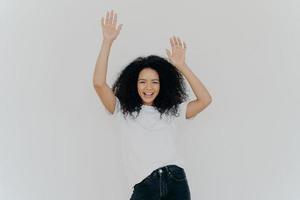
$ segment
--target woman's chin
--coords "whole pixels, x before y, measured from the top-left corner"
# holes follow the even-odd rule
[[[148,104],[152,104],[154,100],[154,98],[142,98],[143,102]]]
[[[151,101],[147,100],[148,101],[143,100],[144,104],[152,104],[153,103],[152,99]]]

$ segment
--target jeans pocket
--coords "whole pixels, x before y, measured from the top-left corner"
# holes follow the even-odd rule
[[[168,167],[168,174],[170,178],[176,181],[185,181],[186,179],[186,175],[184,169],[177,166],[171,166],[173,167]]]

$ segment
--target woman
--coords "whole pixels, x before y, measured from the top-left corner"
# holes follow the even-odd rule
[[[177,152],[174,143],[174,134],[176,133],[178,124],[188,119],[192,119],[211,103],[212,99],[208,91],[187,65],[185,59],[186,44],[177,37],[170,38],[170,42],[172,50],[166,50],[169,61],[163,58],[155,55],[151,55],[146,57],[139,57],[124,68],[111,89],[106,82],[106,77],[108,58],[112,44],[119,34],[123,24],[117,25],[117,14],[112,11],[106,13],[106,18],[102,17],[101,22],[103,34],[103,38],[101,50],[96,64],[93,83],[96,91],[106,109],[106,112],[111,114],[118,123],[120,136],[122,141],[122,148],[124,168],[127,174],[129,185],[133,191],[130,200],[164,199],[174,199],[187,200],[191,198],[188,182],[184,169],[184,162]],[[189,83],[197,99],[187,102],[187,97],[183,74]]]

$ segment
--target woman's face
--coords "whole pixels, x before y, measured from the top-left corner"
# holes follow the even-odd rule
[[[154,100],[158,94],[160,89],[160,82],[158,73],[154,70],[149,68],[144,68],[139,74],[137,85],[138,93],[142,100],[144,105],[152,105]]]

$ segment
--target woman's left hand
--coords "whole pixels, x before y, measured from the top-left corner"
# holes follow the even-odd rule
[[[185,42],[181,41],[179,37],[176,37],[174,36],[170,38],[170,42],[172,49],[172,53],[170,50],[166,49],[166,52],[169,58],[169,59],[174,66],[175,64],[175,67],[180,69],[182,67],[185,65],[185,56],[186,46]]]

